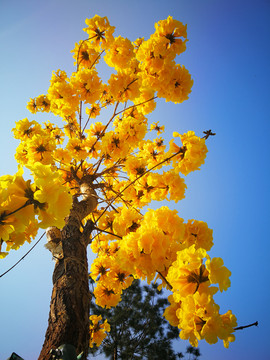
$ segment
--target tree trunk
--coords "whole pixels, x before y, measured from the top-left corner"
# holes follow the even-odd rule
[[[89,313],[91,297],[89,290],[89,278],[88,271],[87,254],[86,250],[91,232],[93,229],[93,222],[89,220],[81,232],[81,220],[96,207],[97,202],[94,190],[84,189],[86,195],[80,203],[74,197],[73,206],[70,215],[66,220],[66,224],[62,231],[54,227],[47,230],[48,248],[56,259],[55,269],[53,275],[53,287],[50,306],[48,325],[43,346],[38,360],[49,360],[51,356],[50,353],[51,349],[55,349],[64,344],[68,344],[72,345],[76,348],[77,354],[84,352],[83,360],[87,358],[89,343]]]

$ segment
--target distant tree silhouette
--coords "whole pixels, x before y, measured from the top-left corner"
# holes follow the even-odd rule
[[[198,360],[198,359],[201,355],[199,348],[191,347],[193,346],[188,346],[186,350],[186,354],[190,354],[189,355],[186,359],[187,360]]]
[[[139,280],[134,280],[131,286],[123,293],[122,300],[117,306],[110,309],[101,308],[92,302],[91,313],[103,316],[101,317],[107,319],[111,329],[108,335],[102,343],[99,348],[95,347],[89,350],[92,355],[102,353],[111,360],[123,360],[148,359],[157,360],[162,359],[175,360],[183,358],[183,353],[177,353],[173,348],[173,341],[179,337],[179,330],[168,323],[163,316],[163,312],[169,304],[167,298],[163,297],[163,292],[157,289],[157,284],[152,284],[149,286],[142,286]]]

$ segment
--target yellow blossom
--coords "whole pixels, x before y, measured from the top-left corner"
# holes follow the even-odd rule
[[[16,127],[12,129],[14,136],[16,139],[25,140],[34,136],[35,135],[39,134],[41,131],[41,126],[35,120],[31,121],[30,121],[26,118],[16,122]]]
[[[72,86],[76,89],[76,92],[80,100],[88,104],[92,104],[96,102],[100,98],[102,86],[101,85],[101,81],[96,70],[94,69],[83,68],[72,75],[71,82]]]
[[[165,44],[167,50],[172,52],[178,55],[183,52],[186,48],[187,29],[187,25],[183,25],[183,23],[172,18],[170,15],[166,20],[162,20],[158,21],[155,25],[156,31],[153,36],[155,38],[161,37],[166,41]],[[181,39],[184,38],[185,40]]]
[[[117,75],[113,73],[108,81],[110,88],[109,87],[110,92],[114,98],[122,103],[127,102],[125,101],[131,100],[131,101],[138,97],[139,97],[140,94],[139,79],[136,75],[131,73],[122,71],[118,71]]]
[[[89,117],[94,118],[95,118],[100,114],[100,110],[101,110],[99,105],[98,104],[94,104],[90,107],[92,108],[86,108],[85,110],[87,115],[89,115]]]
[[[231,283],[230,282],[229,278],[231,274],[231,273],[224,265],[223,267],[224,261],[220,258],[214,258],[210,260],[210,258],[208,258],[205,263],[206,267],[209,272],[209,279],[211,283],[218,283],[220,291],[227,290]]]
[[[184,245],[188,247],[194,244],[196,248],[202,248],[208,251],[210,250],[213,244],[213,230],[209,229],[207,223],[206,223],[202,221],[192,220],[188,220],[186,227],[184,241]]]
[[[170,147],[169,154],[176,153],[180,154],[174,157],[173,157],[172,161],[175,171],[179,171],[185,175],[186,175],[192,171],[199,170],[200,166],[203,164],[208,150],[205,144],[205,139],[197,137],[193,131],[189,131],[185,134],[181,135],[175,131],[173,134],[174,137],[180,137],[183,145],[182,147],[178,147],[172,140],[170,143]]]
[[[28,162],[31,164],[37,162],[39,162],[45,165],[48,165],[53,163],[53,152],[56,148],[56,144],[50,136],[50,135],[43,132],[43,134],[38,135],[34,135],[27,143],[27,154]]]
[[[73,58],[75,58],[74,66],[76,64],[78,68],[82,67],[87,68],[91,68],[95,63],[96,65],[99,61],[99,57],[100,53],[92,46],[91,45],[89,41],[84,41],[80,40],[78,44],[76,42],[75,47],[72,51],[70,51],[74,53]]]
[[[105,257],[99,257],[93,260],[90,271],[90,274],[91,278],[96,281],[97,279],[97,278],[105,276],[109,270],[111,266],[111,261],[109,258]]]
[[[110,308],[116,306],[121,300],[121,293],[113,289],[112,285],[108,280],[105,283],[101,281],[98,282],[94,290],[94,295],[96,300],[96,304],[102,307]]]
[[[109,66],[113,67],[117,70],[124,69],[129,67],[129,63],[134,56],[132,43],[129,39],[118,36],[111,45],[106,51],[106,55],[104,56],[104,60]]]
[[[84,31],[88,33],[89,37],[89,41],[94,45],[97,50],[106,48],[105,49],[110,47],[113,41],[113,37],[114,27],[110,25],[110,24],[107,17],[101,17],[97,15],[96,14],[93,18],[84,20],[87,26],[87,27],[83,29]]]
[[[164,125],[160,126],[159,125],[158,126],[159,122],[154,122],[152,125],[151,123],[150,130],[154,130],[157,131],[158,136],[159,135],[164,132],[165,128],[165,126]]]
[[[100,316],[95,315],[91,315],[90,318],[90,323],[91,321],[90,328],[90,345],[91,349],[96,343],[96,346],[100,346],[102,342],[106,337],[108,335],[105,333],[110,331],[110,326],[107,321],[107,318],[102,324],[101,322],[102,318],[100,314]]]
[[[37,207],[37,212],[38,216],[41,221],[38,225],[42,228],[46,228],[50,226],[55,226],[61,229],[65,224],[64,218],[68,215],[72,205],[72,198],[67,188],[62,185],[62,181],[61,176],[58,172],[53,172],[50,166],[46,166],[38,163],[30,167],[34,177],[35,183],[38,189],[34,194],[34,199],[38,201],[42,206]]]
[[[203,259],[206,255],[205,250],[201,249],[196,250],[194,244],[192,246],[181,251],[177,252],[177,259],[171,266],[168,271],[167,279],[171,286],[174,294],[175,301],[181,300],[187,295],[196,293],[199,288],[205,283],[209,283],[208,272],[203,264]]]

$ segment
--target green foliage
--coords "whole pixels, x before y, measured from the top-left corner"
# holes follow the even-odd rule
[[[134,280],[131,286],[124,291],[121,302],[116,307],[109,309],[102,308],[92,303],[91,313],[98,315],[102,315],[102,318],[107,319],[111,327],[110,332],[99,348],[90,349],[91,354],[103,353],[108,358],[112,360],[122,360],[149,359],[153,360],[166,359],[175,360],[181,358],[181,355],[176,353],[173,348],[173,340],[179,338],[179,332],[177,328],[170,326],[163,316],[164,309],[169,305],[168,299],[162,296],[162,290],[158,291],[156,283],[149,286],[142,286],[139,280]]]

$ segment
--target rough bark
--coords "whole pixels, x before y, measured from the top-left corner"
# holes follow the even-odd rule
[[[81,189],[83,201],[79,201],[74,197],[73,207],[68,218],[66,220],[66,224],[62,231],[56,228],[51,228],[47,230],[48,248],[56,259],[55,269],[53,275],[53,287],[50,306],[48,325],[43,346],[38,360],[50,360],[50,349],[55,349],[64,344],[70,344],[76,347],[77,354],[84,352],[83,360],[87,357],[89,342],[89,311],[91,298],[89,290],[89,280],[86,248],[89,242],[89,237],[93,228],[93,223],[89,220],[82,231],[81,223],[82,219],[92,211],[96,206],[97,202],[94,190],[87,184],[82,184]]]

